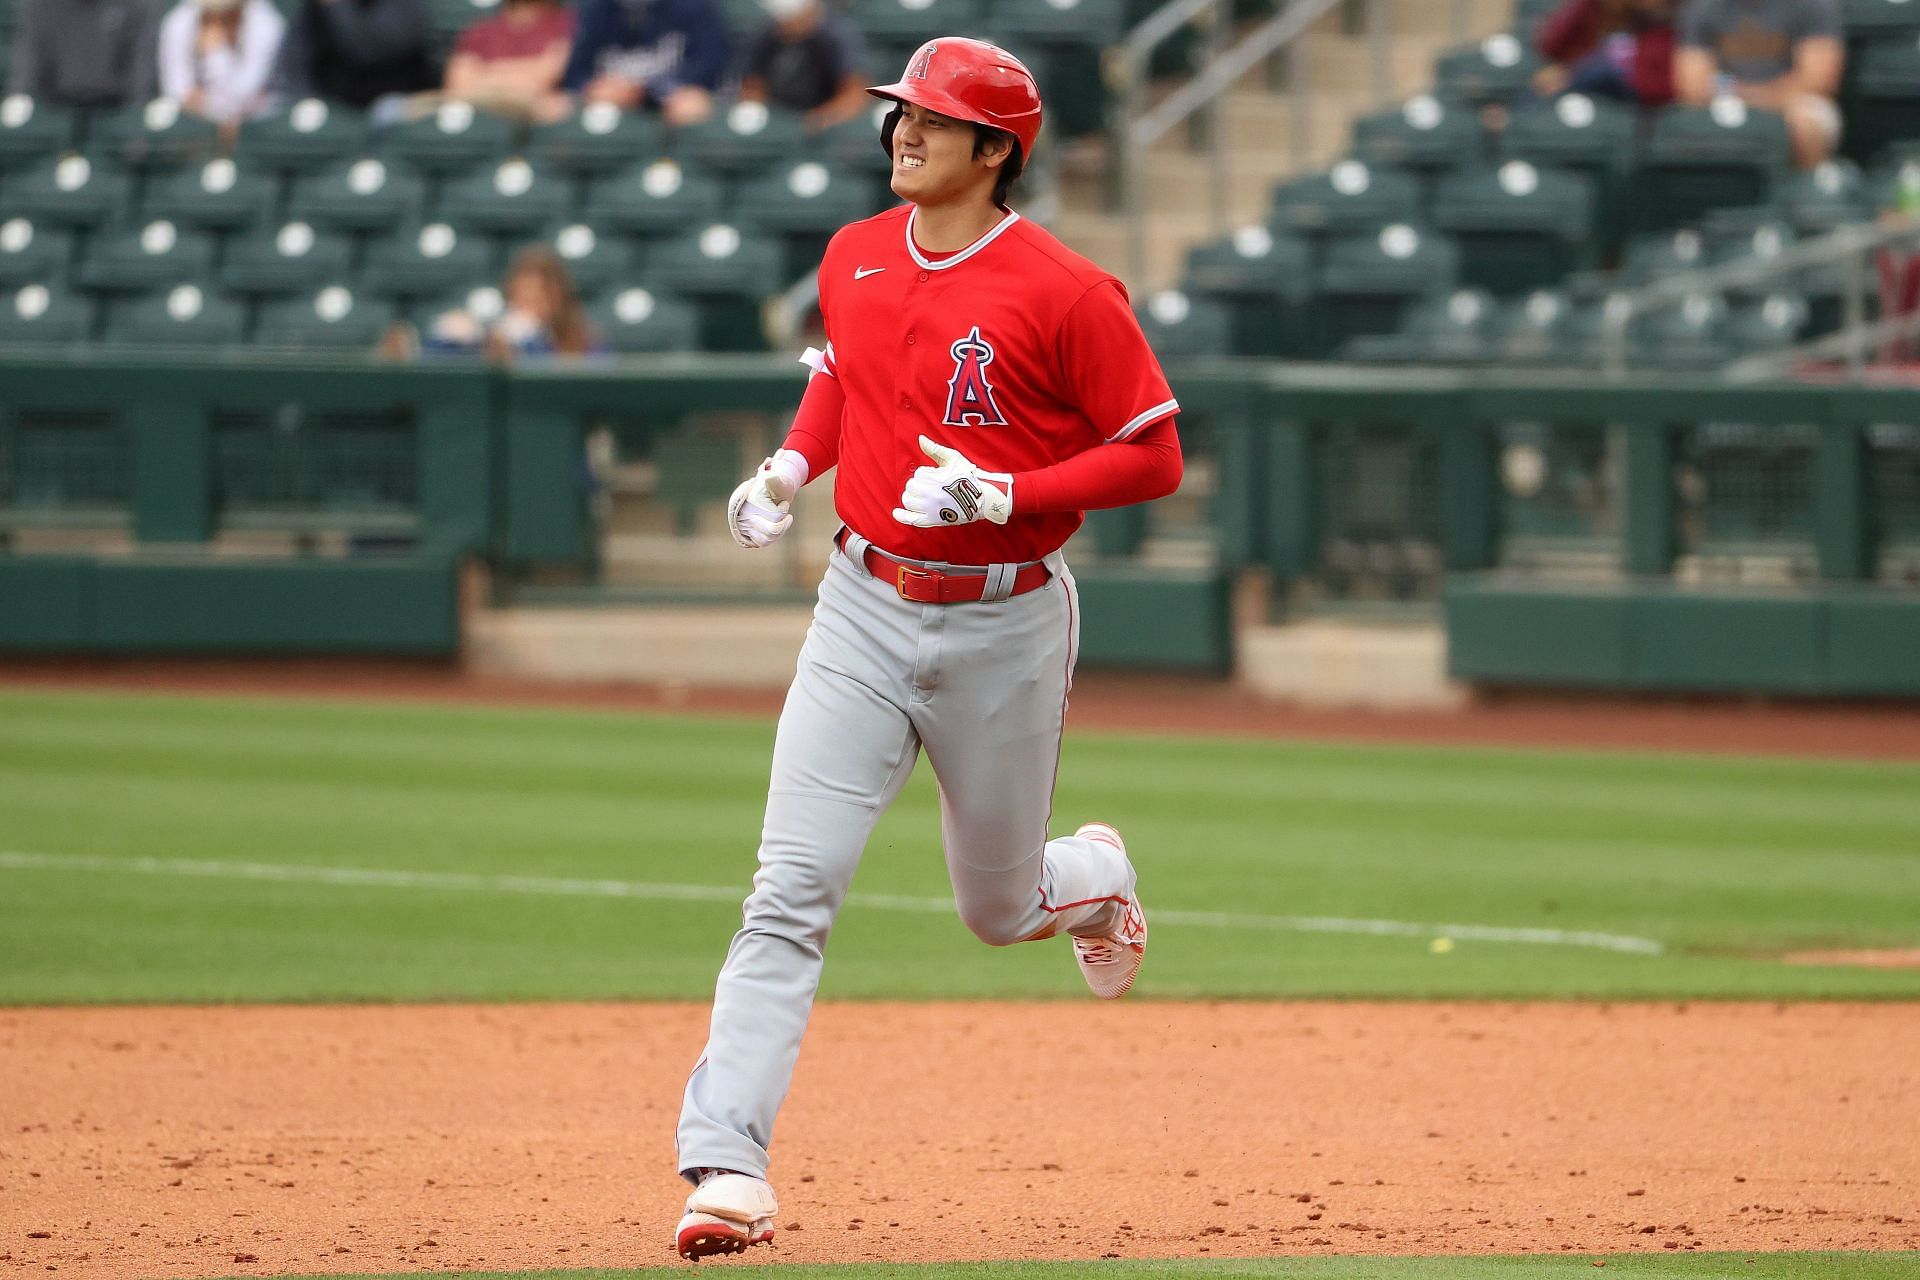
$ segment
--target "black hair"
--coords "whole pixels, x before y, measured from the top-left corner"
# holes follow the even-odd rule
[[[987,143],[995,137],[1005,138],[1011,150],[997,172],[992,198],[995,205],[1006,209],[1011,190],[1023,173],[1025,161],[1023,148],[1018,138],[1008,132],[975,123],[975,141],[973,154],[977,159],[983,152]]]

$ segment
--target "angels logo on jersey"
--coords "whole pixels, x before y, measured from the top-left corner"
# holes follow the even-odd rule
[[[950,349],[957,366],[949,383],[949,396],[943,423],[952,426],[1006,426],[1007,421],[998,408],[992,387],[986,378],[985,369],[995,358],[994,348],[982,338],[978,326],[974,326],[966,336],[956,341]]]

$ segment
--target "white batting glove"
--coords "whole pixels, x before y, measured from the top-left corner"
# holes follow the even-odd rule
[[[921,436],[918,440],[923,451],[936,465],[919,467],[905,485],[893,518],[908,526],[929,528],[968,523],[982,519],[1004,525],[1012,513],[1012,476],[1007,473],[984,472],[958,451]]]
[[[791,449],[779,449],[761,464],[754,475],[739,485],[730,497],[728,508],[728,529],[736,543],[746,549],[764,549],[785,533],[792,524],[789,503],[808,478],[809,466],[804,456]]]

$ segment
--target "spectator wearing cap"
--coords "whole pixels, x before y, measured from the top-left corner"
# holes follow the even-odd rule
[[[157,89],[156,57],[159,10],[157,0],[19,0],[8,91],[53,104],[77,108],[109,108],[151,100]]]
[[[575,23],[573,10],[557,0],[505,0],[500,12],[467,28],[458,38],[447,67],[443,96],[468,101],[479,107],[518,118],[551,121],[564,117],[568,103],[560,89],[574,37]]]
[[[1674,0],[1566,0],[1546,17],[1538,29],[1536,44],[1547,65],[1535,76],[1535,89],[1547,98],[1570,92],[1613,98],[1647,107],[1662,107],[1673,100]]]
[[[744,100],[765,102],[806,115],[808,127],[818,132],[865,112],[872,102],[865,91],[863,43],[857,31],[838,15],[828,11],[821,0],[759,0],[769,20],[753,37],[745,57],[740,97]]]
[[[430,52],[431,27],[424,0],[302,0],[293,15],[277,70],[278,89],[289,99],[318,97],[373,111],[376,117],[396,118],[404,113],[408,97],[438,88],[440,79]]]
[[[1795,161],[1803,168],[1812,168],[1831,156],[1842,133],[1842,119],[1835,101],[1845,61],[1839,0],[1690,0],[1681,15],[1674,76],[1677,99],[1691,105],[1705,105],[1721,94],[1733,94],[1750,106],[1782,115],[1790,128]]]
[[[162,20],[159,37],[159,75],[161,94],[180,103],[183,109],[229,127],[264,113],[271,105],[270,83],[288,24],[269,0],[181,0]]]
[[[607,102],[624,109],[655,109],[669,125],[693,124],[712,115],[713,98],[730,63],[730,41],[724,16],[715,0],[581,0],[576,35],[564,79],[565,89],[590,102]]]

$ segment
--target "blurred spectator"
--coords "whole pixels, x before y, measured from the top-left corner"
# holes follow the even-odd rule
[[[319,97],[374,111],[375,117],[396,118],[405,113],[407,96],[438,88],[439,78],[430,51],[430,25],[425,0],[300,0],[286,37],[278,69],[278,88],[288,99]]]
[[[151,100],[157,89],[158,0],[17,0],[9,91],[58,105],[83,108],[114,107]]]
[[[269,87],[287,24],[270,0],[182,0],[162,20],[159,41],[159,76],[161,93],[181,103],[184,109],[224,125],[233,125],[263,113],[270,104]]]
[[[1835,100],[1844,64],[1843,26],[1837,0],[1690,0],[1679,19],[1679,48],[1675,63],[1675,90],[1680,102],[1704,106],[1719,94],[1734,94],[1751,106],[1783,115],[1790,127],[1795,161],[1803,168],[1812,168],[1831,155],[1841,136],[1842,122]]]
[[[568,62],[575,26],[573,10],[557,0],[506,0],[498,14],[466,29],[458,38],[447,67],[444,96],[466,100],[482,108],[526,119],[552,121],[566,115],[567,99],[558,91]]]
[[[669,125],[693,124],[712,115],[713,97],[729,64],[729,30],[716,0],[581,0],[578,29],[564,79],[565,88],[589,101],[606,101],[627,110],[643,105],[658,111]]]
[[[541,244],[525,248],[515,256],[501,291],[504,307],[499,316],[487,319],[458,308],[435,317],[421,341],[422,354],[479,352],[499,364],[524,356],[582,356],[603,350],[593,332],[567,266],[555,251]]]
[[[818,132],[867,111],[871,101],[865,90],[863,45],[856,30],[837,14],[829,12],[821,0],[759,0],[770,21],[754,36],[746,55],[740,97],[745,100],[767,102],[806,115],[809,128]]]
[[[1539,51],[1549,62],[1535,77],[1535,87],[1544,97],[1569,92],[1614,98],[1651,108],[1672,102],[1674,57],[1673,0],[1566,0],[1541,23],[1537,40]]]

